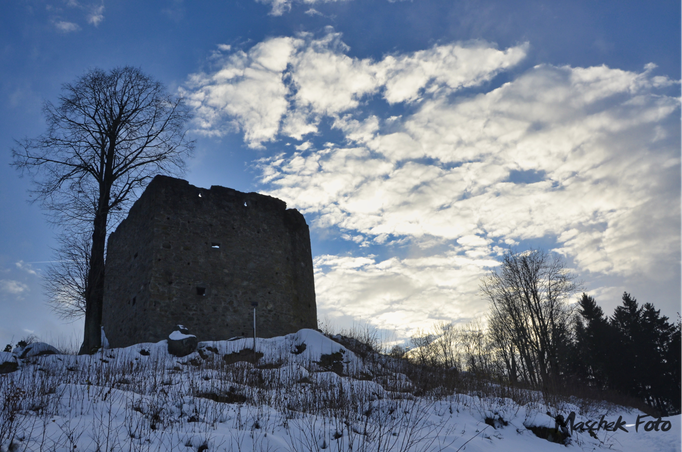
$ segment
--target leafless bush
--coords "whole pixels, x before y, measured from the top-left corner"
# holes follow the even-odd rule
[[[12,448],[16,437],[21,425],[22,418],[20,415],[21,403],[25,395],[25,391],[10,380],[0,379],[0,399],[2,402],[2,408],[0,408],[0,446],[6,443],[8,448]]]

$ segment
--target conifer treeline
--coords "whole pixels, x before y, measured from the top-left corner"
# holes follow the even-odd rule
[[[579,301],[576,319],[574,341],[568,359],[568,369],[572,377],[589,386],[601,390],[612,390],[643,400],[663,414],[668,415],[680,413],[681,387],[681,374],[680,321],[673,323],[650,303],[640,306],[635,298],[626,292],[622,297],[622,305],[618,306],[608,319],[593,297],[583,293]]]

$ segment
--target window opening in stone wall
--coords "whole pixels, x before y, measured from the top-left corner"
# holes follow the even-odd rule
[[[136,303],[136,296],[132,298],[131,303],[133,305],[137,304]]]
[[[244,207],[248,207],[247,204],[246,200],[244,203]]]
[[[206,294],[206,288],[204,287],[197,286],[196,289],[197,295],[201,296],[205,296]]]
[[[220,243],[216,242],[212,242],[211,244],[211,248],[214,249],[219,249],[220,247]]]
[[[198,195],[199,198],[202,198],[202,194],[200,192]]]

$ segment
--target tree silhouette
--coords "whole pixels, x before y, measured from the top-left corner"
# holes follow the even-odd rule
[[[613,352],[615,356],[610,372],[614,388],[623,393],[637,397],[642,396],[637,388],[641,377],[643,364],[641,355],[642,351],[641,334],[642,309],[638,304],[636,299],[626,292],[623,293],[621,305],[616,308],[610,322],[616,332],[617,343]]]
[[[613,332],[612,342],[604,341],[601,346],[601,351],[597,358],[608,355],[606,373],[610,388],[631,396],[641,399],[664,415],[676,414],[680,412],[680,323],[672,324],[650,302],[640,306],[635,298],[628,293],[624,292],[621,305],[616,308],[609,322]]]
[[[91,239],[91,234],[88,230],[84,231],[66,230],[58,238],[59,246],[55,251],[55,261],[48,266],[45,277],[44,286],[48,294],[48,302],[58,316],[64,319],[73,319],[83,317],[86,312],[86,287],[90,269]]]
[[[681,374],[682,364],[682,350],[681,343],[682,323],[678,315],[677,322],[673,324],[667,348],[663,354],[665,362],[663,369],[669,383],[663,388],[666,389],[664,397],[670,401],[671,408],[668,412],[669,415],[678,414],[682,411],[682,378]]]
[[[589,386],[599,389],[606,389],[609,385],[608,367],[611,362],[611,352],[614,347],[615,333],[603,311],[597,304],[595,299],[583,292],[578,304],[578,309],[575,327],[575,344],[574,361],[572,365],[573,371],[578,378]]]
[[[47,101],[44,108],[48,132],[36,138],[17,141],[13,150],[13,165],[20,170],[29,172],[34,178],[36,199],[53,214],[52,222],[73,225],[83,231],[91,231],[91,243],[85,289],[85,317],[84,340],[79,353],[92,353],[100,347],[100,331],[105,270],[106,241],[109,222],[132,201],[137,191],[158,173],[180,173],[184,166],[184,158],[191,153],[194,143],[185,137],[185,125],[191,115],[182,99],[168,95],[163,85],[133,67],[122,67],[106,72],[99,69],[90,70],[73,84],[64,84],[57,106]]]
[[[489,322],[492,339],[497,343],[511,379],[520,378],[534,387],[545,385],[560,378],[565,368],[565,354],[569,346],[571,310],[567,303],[568,299],[577,289],[574,276],[566,268],[560,257],[536,249],[522,253],[506,252],[499,271],[491,271],[488,277],[482,280],[480,288],[492,306]]]

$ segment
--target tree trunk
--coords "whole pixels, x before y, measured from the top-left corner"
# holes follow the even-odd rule
[[[96,352],[101,346],[101,330],[104,284],[105,270],[105,257],[104,257],[106,237],[106,213],[102,212],[95,217],[90,262],[90,269],[88,277],[88,283],[86,291],[86,308],[83,343],[78,354],[91,354]]]
[[[101,331],[105,274],[105,252],[107,233],[107,223],[111,191],[113,164],[115,152],[117,121],[114,121],[114,132],[110,138],[106,157],[102,162],[101,170],[105,174],[100,183],[98,205],[94,221],[90,272],[88,278],[88,285],[86,295],[86,313],[84,331],[84,339],[79,354],[94,354],[101,346]]]

